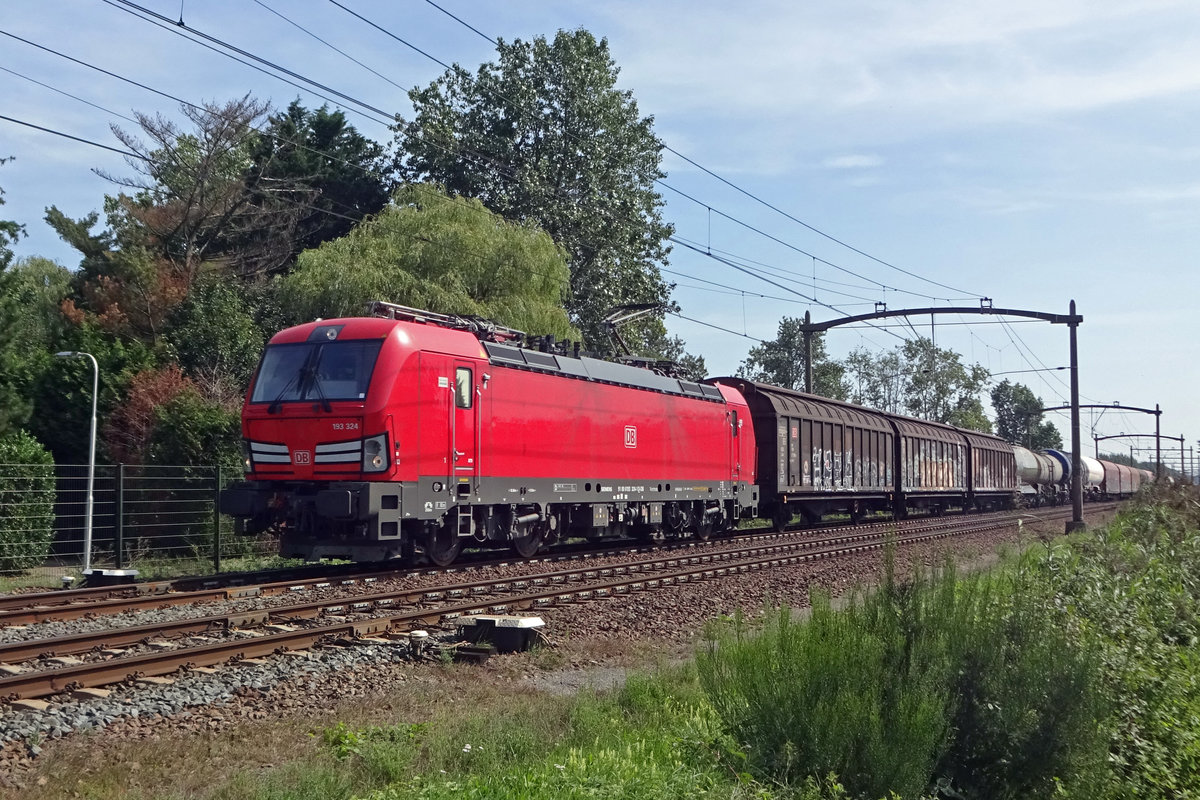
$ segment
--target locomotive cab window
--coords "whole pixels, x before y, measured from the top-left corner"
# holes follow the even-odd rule
[[[456,369],[455,401],[457,408],[468,409],[472,407],[472,389],[473,385],[472,376],[472,370],[468,368],[460,367]]]
[[[267,347],[259,367],[251,399],[252,403],[276,403],[321,400],[361,400],[365,398],[382,344],[382,340],[337,340],[271,345]]]

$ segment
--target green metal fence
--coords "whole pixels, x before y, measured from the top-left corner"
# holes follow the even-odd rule
[[[254,568],[276,551],[276,543],[271,536],[245,537],[234,535],[232,520],[218,513],[217,494],[234,477],[212,466],[96,465],[94,477],[91,548],[92,569],[135,569],[141,577],[165,577]],[[84,565],[84,543],[87,526],[87,465],[0,465],[0,592],[26,585],[59,585],[63,576],[77,576]],[[47,497],[52,504],[52,514],[46,515],[44,501]]]

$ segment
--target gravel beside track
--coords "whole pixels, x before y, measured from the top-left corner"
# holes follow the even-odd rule
[[[437,640],[454,637],[453,630],[431,630],[433,642],[422,654],[413,654],[406,639],[327,646],[238,665],[181,674],[170,683],[113,687],[108,697],[78,700],[59,694],[43,712],[0,706],[0,786],[19,786],[27,777],[34,759],[61,739],[89,732],[88,748],[120,739],[153,737],[200,731],[219,732],[248,721],[324,708],[326,699],[376,695],[408,680],[428,680]],[[529,653],[494,657],[492,661],[516,666],[529,687],[557,693],[572,692],[585,685],[604,689],[623,680],[626,667],[636,666],[633,652],[654,653],[657,658],[686,658],[705,620],[740,609],[751,615],[781,602],[803,609],[813,589],[837,596],[878,576],[883,556],[878,551],[725,577],[718,581],[690,583],[596,601],[542,609],[537,612],[546,622],[547,642],[561,653],[571,668],[554,673],[536,670]],[[947,555],[966,565],[990,563],[998,546],[1060,535],[1062,522],[1036,523],[1036,512],[1027,516],[1025,525],[900,548],[895,556],[898,571],[942,565]],[[35,638],[85,630],[80,625],[116,626],[110,618],[26,626]],[[514,562],[506,566],[484,568],[498,576],[521,576],[547,570],[546,563]],[[129,615],[141,625],[156,615],[188,614],[186,606]],[[218,606],[237,611],[247,608],[244,601],[206,604],[202,613],[215,614]],[[446,574],[407,578],[427,587],[448,582]],[[636,560],[636,554],[594,559],[597,566]],[[267,601],[295,602],[295,596],[254,599],[258,609]],[[379,591],[382,581],[361,587],[362,592]],[[22,631],[0,631],[5,641]],[[486,666],[479,669],[481,678],[496,672]],[[718,545],[697,545],[696,553]],[[1089,514],[1090,525],[1102,520]]]

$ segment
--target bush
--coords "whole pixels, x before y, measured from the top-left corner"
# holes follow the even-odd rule
[[[0,437],[0,572],[21,571],[40,565],[48,555],[53,537],[53,509],[55,497],[54,463],[50,454],[38,441],[21,429]]]
[[[1069,550],[1056,548],[1045,560],[1045,571],[1053,580],[1059,602],[1099,635],[1103,651],[1103,688],[1112,712],[1103,727],[1109,737],[1109,781],[1102,791],[1071,793],[1078,798],[1170,798],[1200,796],[1200,601],[1200,497],[1194,488],[1155,484],[1121,512],[1111,525]]]
[[[1029,571],[960,580],[948,568],[937,576],[900,586],[888,571],[884,586],[835,613],[825,599],[815,598],[810,620],[793,622],[788,608],[769,616],[764,634],[751,638],[740,624],[714,634],[697,656],[702,683],[727,730],[744,747],[751,771],[763,778],[795,786],[835,772],[852,796],[922,797],[930,789],[949,796],[997,798],[1047,796],[1055,791],[1057,777],[1093,775],[1104,754],[1096,695],[1098,662],[1094,649],[1051,602]]]

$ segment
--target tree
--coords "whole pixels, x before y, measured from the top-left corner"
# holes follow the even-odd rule
[[[796,390],[804,390],[805,354],[802,320],[785,316],[780,321],[776,339],[750,349],[746,358],[739,367],[737,376]],[[813,361],[813,394],[838,399],[846,399],[849,389],[844,379],[845,369],[842,364],[828,358],[823,334],[817,334],[812,337],[811,349]]]
[[[131,381],[127,395],[110,413],[101,430],[107,451],[115,462],[141,464],[147,463],[159,420],[158,410],[189,390],[195,394],[195,387],[176,365],[160,369],[151,369],[140,372]]]
[[[846,360],[845,365],[849,378],[850,389],[849,396],[852,402],[890,413],[902,413],[904,409],[903,401],[905,378],[900,350],[896,349],[875,354],[862,346],[851,351]]]
[[[930,339],[923,337],[908,341],[890,352],[875,356],[861,349],[852,352],[846,364],[851,376],[852,396],[856,401],[892,413],[904,413],[933,421],[989,432],[991,427],[978,396],[988,379],[987,370],[979,365],[964,366],[956,353],[936,347]]]
[[[26,429],[50,450],[56,463],[72,465],[86,464],[88,455],[90,419],[92,403],[92,365],[85,359],[61,359],[53,357],[53,352],[65,350],[88,352],[96,358],[99,366],[98,418],[108,420],[111,411],[124,396],[133,377],[140,372],[155,367],[155,354],[139,339],[111,336],[88,320],[76,325],[65,325],[57,344],[39,356],[44,360],[34,374],[28,389],[28,395],[37,411],[26,423]],[[101,438],[98,442],[97,460],[106,459]]]
[[[253,316],[253,309],[245,293],[229,283],[212,279],[202,279],[192,289],[188,297],[176,310],[171,320],[171,326],[165,337],[179,365],[203,398],[227,410],[237,409],[259,359],[266,338]]]
[[[13,257],[10,246],[18,240],[24,233],[24,227],[13,220],[0,220],[0,273],[7,269]],[[4,205],[4,190],[0,186],[0,205]],[[12,158],[0,158],[0,166],[8,162]]]
[[[426,184],[405,187],[396,194],[396,202],[343,237],[301,255],[296,269],[282,280],[280,299],[293,324],[321,317],[360,315],[371,300],[383,300],[444,313],[480,315],[532,334],[552,334],[559,338],[578,338],[560,302],[569,276],[562,252],[544,232],[505,220],[487,211],[478,201],[445,196]]]
[[[0,220],[0,434],[20,423],[23,417],[28,415],[29,409],[14,386],[13,357],[20,354],[19,338],[21,334],[21,327],[16,320],[22,308],[13,288],[14,278],[8,270],[13,258],[11,247],[24,232],[23,226],[12,220]],[[4,190],[0,186],[0,205],[4,205]],[[8,162],[9,158],[0,158],[0,166]]]
[[[148,462],[176,466],[203,466],[220,465],[229,476],[240,474],[241,456],[240,414],[205,399],[193,388],[187,388],[155,409],[153,426],[149,439]]]
[[[981,400],[976,396],[965,396],[957,399],[954,407],[947,416],[946,422],[952,426],[988,433],[992,432],[991,422],[986,415]]]
[[[19,259],[7,270],[0,273],[0,435],[28,423],[33,407],[33,388],[39,376],[47,367],[63,338],[65,319],[58,308],[70,292],[70,274],[65,268],[44,258]]]
[[[248,96],[220,105],[208,102],[200,106],[181,105],[181,112],[193,127],[189,132],[167,118],[134,112],[147,143],[135,134],[113,125],[113,133],[124,147],[136,155],[127,160],[135,175],[124,179],[101,173],[117,184],[134,190],[133,196],[121,195],[111,203],[110,220],[121,215],[114,228],[133,228],[149,246],[156,248],[188,287],[204,261],[221,257],[243,272],[246,264],[268,256],[245,248],[246,231],[272,227],[293,230],[298,214],[296,207],[255,207],[243,178],[251,166],[251,148],[256,136],[254,126],[268,113],[269,106]],[[272,236],[266,246],[279,246]],[[229,246],[240,239],[241,248]]]
[[[330,111],[326,105],[313,112],[303,107],[297,99],[283,113],[272,115],[261,135],[252,137],[248,153],[250,164],[244,177],[252,206],[262,209],[296,207],[295,224],[291,230],[253,229],[246,232],[247,245],[262,237],[287,234],[291,247],[259,247],[276,258],[255,265],[258,273],[272,273],[291,268],[298,253],[345,235],[366,216],[379,212],[388,202],[390,185],[384,176],[384,148],[348,124],[342,111]]]
[[[1053,424],[1043,419],[1043,401],[1026,386],[1011,382],[1006,379],[992,389],[991,400],[996,419],[996,433],[1008,442],[1036,450],[1062,447],[1061,434]]]
[[[396,167],[403,180],[441,183],[448,193],[476,198],[487,208],[511,220],[535,224],[566,249],[571,283],[565,306],[592,348],[607,348],[601,320],[615,304],[656,303],[668,308],[670,289],[658,270],[670,251],[666,243],[674,228],[661,218],[662,200],[653,183],[664,175],[660,168],[662,144],[653,132],[653,117],[641,117],[631,92],[616,89],[617,71],[606,42],[578,29],[559,32],[551,43],[542,37],[498,43],[498,62],[483,64],[474,76],[457,64],[426,88],[409,91],[416,117],[396,123]],[[661,318],[622,334],[643,351]]]
[[[186,295],[190,278],[172,267],[168,259],[156,256],[143,232],[129,223],[125,212],[128,199],[107,197],[105,203],[109,227],[97,233],[92,232],[99,219],[98,213],[94,212],[80,219],[70,219],[54,206],[47,209],[46,222],[59,233],[60,237],[83,255],[80,268],[75,274],[72,295],[64,300],[63,311],[65,317],[78,326],[87,322],[110,334],[134,337],[155,345],[173,309]]]
[[[905,411],[915,416],[934,421],[952,424],[959,415],[972,419],[985,419],[977,396],[988,380],[988,371],[978,364],[967,367],[963,365],[957,353],[936,347],[929,338],[921,337],[905,342],[900,349],[902,363],[906,369],[904,389]]]

